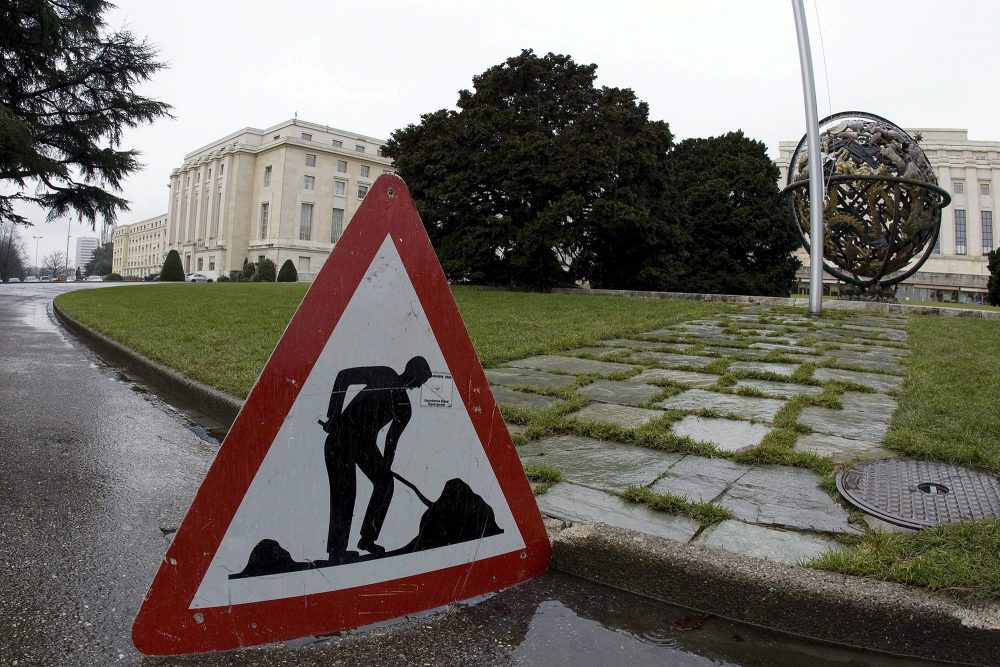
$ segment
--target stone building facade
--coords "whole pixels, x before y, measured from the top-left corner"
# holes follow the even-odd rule
[[[187,154],[182,165],[171,172],[166,249],[177,249],[186,272],[200,272],[214,279],[241,268],[245,259],[255,263],[266,256],[278,266],[291,258],[302,280],[310,280],[317,274],[377,176],[393,171],[391,160],[380,155],[384,141],[312,123],[293,119],[265,129],[245,128]]]
[[[920,135],[919,143],[933,167],[940,186],[952,195],[952,203],[943,210],[938,242],[931,256],[918,272],[899,285],[896,296],[900,301],[911,300],[944,301],[967,303],[981,303],[985,297],[988,272],[986,254],[997,247],[995,210],[996,188],[1000,186],[1000,141],[969,140],[967,129],[907,129],[911,136]],[[798,142],[780,142],[778,165],[781,171],[779,187],[786,185],[788,164]],[[800,250],[797,255],[804,265],[799,274],[800,291],[808,289],[808,251]],[[834,284],[834,279],[824,273],[824,280]]]
[[[128,278],[143,278],[147,275],[159,272],[166,254],[167,224],[167,213],[127,225],[116,226],[112,234],[112,271]]]

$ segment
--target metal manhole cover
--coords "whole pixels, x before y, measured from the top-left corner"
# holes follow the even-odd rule
[[[860,464],[839,474],[836,481],[838,490],[848,501],[862,510],[888,522],[910,528],[922,528],[968,520],[1000,517],[1000,480],[995,476],[955,465],[921,461],[875,460]]]

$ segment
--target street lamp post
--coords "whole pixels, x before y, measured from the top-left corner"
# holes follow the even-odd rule
[[[43,236],[33,236],[36,242],[35,269],[36,276],[39,272],[38,257],[38,247],[39,241]]]

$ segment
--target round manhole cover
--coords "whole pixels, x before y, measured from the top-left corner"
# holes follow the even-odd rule
[[[995,476],[955,465],[920,461],[876,460],[863,463],[839,474],[836,481],[838,490],[848,501],[862,510],[888,522],[910,528],[922,528],[968,520],[1000,517],[1000,480]]]

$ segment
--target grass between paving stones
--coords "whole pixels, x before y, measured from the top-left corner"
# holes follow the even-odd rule
[[[979,601],[1000,599],[1000,519],[947,525],[910,534],[872,532],[852,540],[856,544],[847,551],[826,554],[808,564],[812,568],[892,581],[944,592],[963,598]]]
[[[57,297],[57,304],[72,317],[148,357],[196,379],[240,397],[246,396],[305,292],[308,284],[184,284],[143,285],[70,292]],[[517,292],[455,285],[452,291],[481,361],[488,368],[516,358],[594,344],[603,339],[620,338],[731,309],[727,304],[692,301],[624,298]]]
[[[558,468],[549,465],[534,463],[528,463],[523,466],[525,474],[530,481],[534,483],[533,488],[534,495],[541,495],[547,492],[551,486],[564,480],[563,474]]]
[[[1000,474],[1000,371],[1000,322],[980,319],[916,315],[909,318],[909,330],[912,353],[908,360],[906,380],[896,392],[899,405],[884,441],[885,446],[911,457],[978,466]]]
[[[653,510],[682,515],[692,519],[705,526],[720,522],[734,517],[733,513],[728,509],[709,502],[697,502],[691,501],[685,497],[670,493],[657,493],[646,487],[632,485],[617,495],[626,501],[644,505]]]

